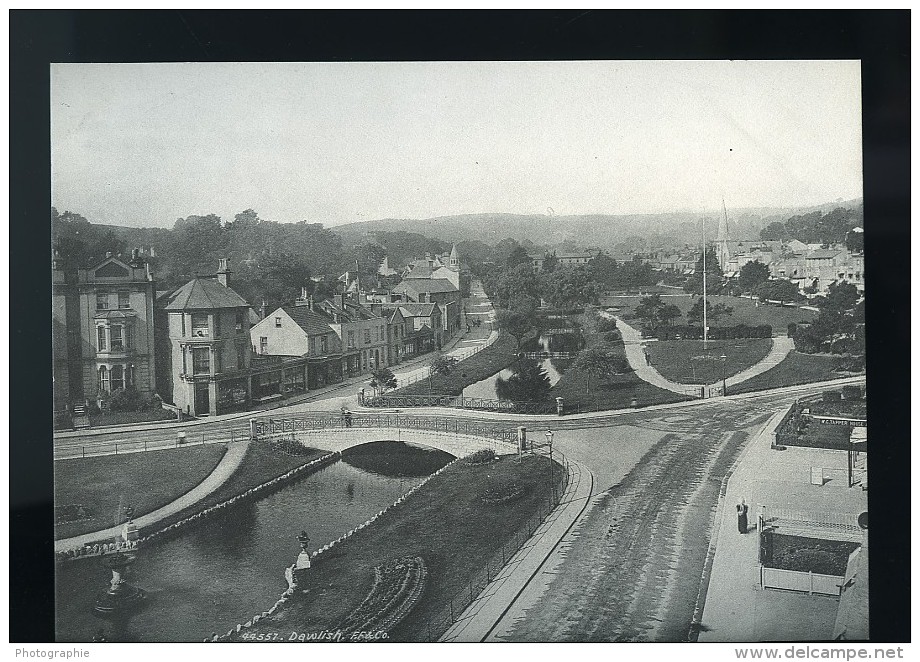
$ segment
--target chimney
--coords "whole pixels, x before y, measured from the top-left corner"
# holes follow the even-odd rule
[[[156,257],[156,254],[155,249],[152,245],[149,250],[149,256],[152,257]]]
[[[228,258],[219,258],[219,268],[217,274],[218,282],[227,288],[228,285],[228,277],[231,272],[228,267]]]
[[[260,308],[260,317],[261,319],[265,319],[267,315],[267,307],[266,302],[263,297]]]
[[[347,295],[344,291],[340,296],[340,306],[343,311],[345,311],[346,305]]]
[[[111,258],[113,255],[114,254],[110,251],[107,251],[105,254],[106,259]]]
[[[309,310],[313,311],[314,309],[314,299],[312,295],[310,295],[307,300],[307,303]]]
[[[307,301],[309,294],[306,286],[302,286],[301,295],[301,297],[300,297],[302,301]]]

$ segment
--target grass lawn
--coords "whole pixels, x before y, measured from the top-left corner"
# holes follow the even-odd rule
[[[720,318],[717,324],[710,323],[710,326],[733,326],[739,324],[753,325],[772,324],[774,335],[785,334],[789,323],[811,322],[817,318],[818,313],[791,306],[781,306],[773,304],[762,304],[757,306],[752,299],[730,296],[714,295],[708,297],[711,306],[721,303],[734,309],[730,316]],[[623,318],[628,320],[636,308],[642,297],[609,297],[601,300],[602,306],[620,308],[618,315],[627,315]],[[682,296],[662,296],[662,301],[667,304],[673,304],[679,307],[683,317],[676,319],[674,324],[687,324],[686,314],[696,302],[696,297]]]
[[[463,388],[488,377],[505,368],[517,359],[517,345],[513,337],[503,332],[493,344],[457,364],[449,375],[436,375],[432,377],[430,393],[437,395],[460,395]],[[429,381],[425,379],[389,392],[388,395],[429,395]]]
[[[204,445],[136,453],[55,461],[55,506],[62,509],[83,506],[86,511],[80,521],[72,521],[55,526],[55,538],[66,538],[107,528],[113,526],[116,512],[128,505],[135,507],[135,517],[151,512],[171,502],[197,485],[208,476],[223,456],[225,449],[222,445]]]
[[[723,378],[723,362],[725,377],[729,377],[753,365],[764,358],[769,353],[773,342],[767,338],[757,339],[714,340],[708,342],[705,351],[702,341],[690,340],[676,340],[651,342],[647,345],[652,365],[666,378],[679,383],[696,384],[712,384]],[[708,359],[692,359],[700,356],[713,357]],[[721,361],[723,355],[727,358]]]
[[[376,522],[317,558],[302,586],[308,593],[297,592],[283,608],[244,633],[250,634],[278,632],[285,640],[291,632],[315,632],[336,627],[370,592],[374,579],[374,567],[396,558],[407,556],[422,556],[428,571],[427,584],[420,600],[402,623],[389,633],[388,641],[412,641],[427,638],[428,618],[442,613],[457,595],[469,591],[470,584],[490,561],[542,507],[545,514],[549,496],[549,459],[538,456],[526,456],[521,464],[515,456],[505,456],[497,462],[476,466],[461,461],[427,483],[403,504],[390,511]],[[486,491],[515,483],[524,490],[517,498],[496,503],[485,501],[481,498]]]
[[[550,398],[563,397],[565,412],[593,411],[625,408],[631,406],[632,399],[636,399],[638,405],[643,406],[684,401],[691,398],[651,385],[631,373],[600,381],[592,377],[586,386],[586,378],[569,367],[550,391]],[[590,315],[578,316],[578,321],[585,329],[585,338],[589,347],[602,342],[601,337],[595,331],[595,324]],[[622,341],[604,343],[612,349],[623,351]]]
[[[740,384],[730,388],[729,393],[734,394],[829,380],[845,377],[852,373],[835,372],[833,368],[838,357],[827,355],[820,355],[804,354],[792,350],[784,360],[771,369]]]
[[[260,441],[251,444],[240,465],[234,473],[223,485],[197,504],[153,525],[149,530],[142,531],[141,535],[146,535],[155,530],[161,529],[173,523],[255,487],[327,453],[313,448],[306,455],[292,456],[273,450],[267,441]]]

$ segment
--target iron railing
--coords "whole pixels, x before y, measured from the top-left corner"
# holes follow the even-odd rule
[[[376,408],[447,407],[484,411],[493,411],[522,414],[552,414],[557,413],[556,403],[547,402],[520,402],[446,395],[383,395],[381,396],[365,396],[362,402],[365,407]]]

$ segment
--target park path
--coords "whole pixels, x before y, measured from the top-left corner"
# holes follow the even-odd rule
[[[148,514],[135,518],[134,522],[139,530],[148,527],[189,507],[194,505],[221,487],[235,472],[245,456],[250,444],[249,440],[228,444],[228,450],[214,469],[203,481],[190,491],[168,504]],[[82,547],[87,544],[110,542],[122,532],[123,524],[102,530],[55,541],[55,551],[59,552]]]
[[[671,381],[662,375],[646,361],[645,350],[646,341],[639,331],[620,318],[602,311],[601,316],[616,320],[618,328],[622,334],[626,356],[636,375],[650,384],[679,394],[700,397],[701,385],[692,385]],[[785,335],[772,338],[771,348],[767,355],[757,363],[725,379],[726,386],[733,386],[744,382],[771,369],[785,359],[794,346],[793,340]],[[705,386],[705,392],[708,394],[721,393],[722,384],[720,380]]]

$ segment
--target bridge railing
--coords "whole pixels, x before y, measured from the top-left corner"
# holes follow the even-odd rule
[[[364,406],[372,408],[448,407],[473,410],[526,414],[553,414],[558,412],[555,403],[543,402],[520,402],[446,395],[384,395],[380,396],[365,396],[362,402]]]
[[[357,414],[346,416],[319,413],[308,416],[284,418],[266,418],[254,419],[252,423],[252,432],[256,438],[266,438],[274,436],[299,432],[329,429],[360,428],[382,428],[407,429],[477,436],[501,442],[513,444],[517,444],[517,427],[511,424],[442,418],[435,416],[416,415],[403,413]]]

